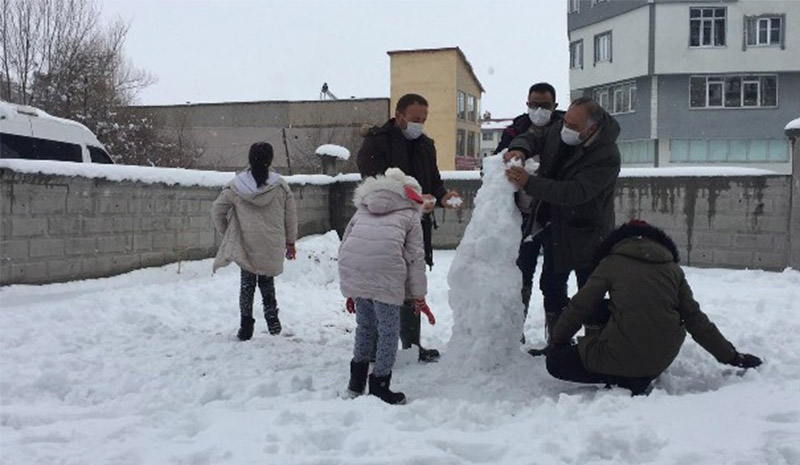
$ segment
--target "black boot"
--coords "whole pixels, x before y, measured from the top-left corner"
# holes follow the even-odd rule
[[[383,401],[389,404],[393,405],[406,404],[406,398],[404,394],[400,392],[393,392],[389,389],[391,380],[391,372],[387,376],[381,377],[377,377],[373,374],[369,374],[369,394],[379,397]]]
[[[278,317],[278,309],[273,310],[275,311],[265,312],[265,317],[268,330],[271,335],[278,335],[281,333],[282,329],[281,323]]]
[[[350,365],[350,378],[348,386],[348,394],[352,399],[363,394],[367,383],[369,365],[369,361],[359,362],[351,360]]]
[[[419,353],[418,360],[421,362],[436,362],[440,359],[440,354],[438,350],[434,349],[427,349],[420,346],[419,349]]]
[[[251,317],[241,316],[240,328],[237,334],[238,339],[242,341],[246,341],[251,339],[253,334],[255,320]]]
[[[532,286],[523,286],[521,291],[523,306],[523,327],[528,314],[529,306],[532,293]],[[526,343],[526,338],[523,329],[523,333],[520,340],[521,345]]]
[[[558,320],[559,314],[554,312],[545,312],[545,324],[546,338],[547,344],[544,348],[540,349],[532,349],[527,352],[531,355],[535,357],[537,356],[546,355],[549,349],[551,339],[553,330]]]

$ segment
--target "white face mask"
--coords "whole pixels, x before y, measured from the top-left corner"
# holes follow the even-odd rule
[[[580,132],[569,128],[564,126],[561,132],[561,138],[564,143],[571,146],[576,146],[582,143],[582,141],[580,138]]]
[[[552,111],[547,109],[542,108],[538,108],[534,109],[529,108],[528,113],[530,119],[533,124],[538,127],[542,127],[546,125],[550,122]]]
[[[402,130],[403,135],[409,140],[414,140],[420,137],[423,133],[424,126],[422,123],[408,122],[407,124],[407,128]]]

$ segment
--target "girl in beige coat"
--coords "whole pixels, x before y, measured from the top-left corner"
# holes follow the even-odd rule
[[[241,267],[240,309],[241,323],[237,336],[241,340],[248,340],[252,337],[254,325],[253,302],[256,284],[261,292],[266,323],[270,334],[277,335],[282,331],[275,294],[274,277],[282,273],[284,256],[292,261],[296,256],[295,243],[297,235],[297,224],[295,204],[293,195],[286,181],[277,174],[269,171],[273,158],[273,147],[265,142],[258,142],[251,146],[249,154],[250,169],[237,175],[235,179],[223,189],[213,205],[212,214],[216,228],[223,237],[213,267],[214,271],[233,262]]]

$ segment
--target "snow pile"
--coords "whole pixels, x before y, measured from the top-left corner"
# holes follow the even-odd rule
[[[798,118],[791,121],[785,126],[784,130],[799,129],[800,129],[800,118]]]
[[[256,332],[251,342],[237,342],[239,270],[233,265],[211,275],[211,259],[143,270],[111,278],[41,286],[0,287],[0,461],[4,464],[47,465],[126,464],[513,464],[757,464],[796,465],[800,459],[800,271],[774,272],[684,268],[701,307],[738,349],[764,357],[763,367],[743,374],[717,362],[688,337],[675,363],[657,381],[650,397],[632,398],[623,389],[597,390],[555,380],[546,373],[543,358],[528,358],[501,370],[450,371],[447,359],[463,355],[444,350],[441,364],[396,363],[392,385],[410,398],[408,406],[390,406],[368,396],[349,401],[338,396],[346,388],[356,319],[344,311],[333,257],[338,241],[332,233],[298,240],[298,260],[289,262],[275,284],[284,330],[280,337],[268,336],[259,303],[255,303]],[[423,327],[423,344],[441,349],[451,336],[454,315],[448,305],[447,274],[456,252],[436,250],[427,299],[437,317],[437,325]],[[527,338],[542,337],[541,295],[535,292],[526,328]],[[475,340],[501,338],[487,330],[474,334]],[[517,283],[504,283],[509,295],[520,296]]]
[[[331,156],[345,161],[349,159],[350,155],[350,151],[346,148],[338,145],[332,144],[324,144],[317,148],[315,152],[318,155],[322,155]]]
[[[471,220],[457,249],[455,258],[448,274],[449,304],[453,311],[454,327],[447,351],[455,355],[445,358],[446,362],[463,370],[486,370],[508,365],[510,361],[522,356],[519,349],[519,341],[523,328],[523,314],[520,294],[521,284],[521,275],[515,264],[521,239],[521,216],[514,202],[515,186],[508,181],[505,173],[506,167],[500,155],[485,158],[483,184],[476,194]]]

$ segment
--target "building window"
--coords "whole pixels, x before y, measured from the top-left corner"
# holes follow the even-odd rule
[[[612,35],[610,31],[595,36],[594,41],[594,63],[603,62],[612,62]]]
[[[720,47],[726,45],[726,8],[690,8],[690,47]]]
[[[568,9],[568,13],[579,13],[580,9],[580,0],[569,0]]]
[[[753,107],[777,107],[777,75],[733,75],[731,76],[690,76],[690,108],[730,108]]]
[[[733,162],[772,163],[789,162],[789,148],[788,139],[670,139],[670,161],[680,163],[728,163]]]
[[[472,131],[469,131],[467,141],[467,156],[472,157],[476,157],[476,133]]]
[[[458,90],[457,97],[457,115],[458,119],[464,120],[466,117],[466,102],[465,104],[466,97],[464,92]]]
[[[783,22],[781,16],[761,16],[759,17],[745,17],[745,26],[746,44],[749,46],[757,46],[782,45],[782,30]]]
[[[605,87],[596,88],[593,93],[593,97],[605,110],[611,114],[631,113],[636,111],[637,103],[637,89],[636,82],[632,81]]]
[[[652,165],[655,161],[655,140],[646,139],[644,140],[622,141],[618,141],[617,144],[623,164],[647,164]]]
[[[583,40],[580,40],[570,43],[570,68],[573,69],[583,68]]]
[[[485,141],[493,141],[494,139],[494,133],[492,132],[483,132],[482,135],[482,140]]]
[[[470,121],[476,121],[477,112],[476,111],[476,98],[472,95],[468,95],[467,100],[467,119]]]
[[[458,129],[456,136],[456,156],[461,156],[461,157],[465,156],[465,147],[466,131],[463,129]]]

